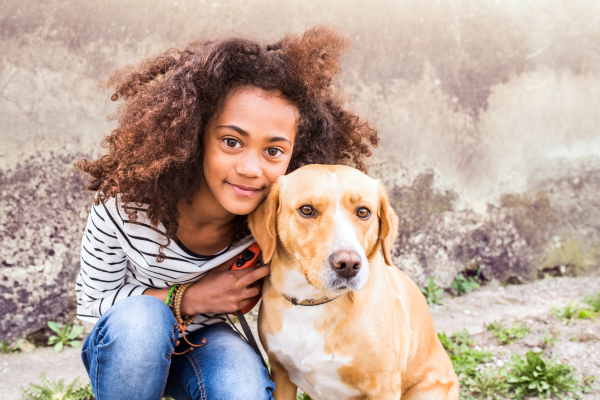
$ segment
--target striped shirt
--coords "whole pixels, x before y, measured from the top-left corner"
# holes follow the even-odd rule
[[[202,256],[189,251],[179,240],[172,240],[169,246],[163,248],[164,261],[158,263],[156,259],[161,244],[167,244],[164,226],[153,227],[146,216],[147,206],[116,204],[116,199],[112,198],[103,204],[93,205],[88,218],[81,250],[81,269],[76,281],[77,317],[82,320],[94,323],[115,303],[130,296],[142,295],[147,288],[167,289],[175,285],[199,280],[211,269],[236,256],[253,243],[254,239],[249,235],[231,247],[211,256]],[[189,332],[214,323],[226,321],[225,314],[206,313],[197,315],[194,321],[188,328]],[[137,217],[134,222],[129,219],[127,210],[136,212]]]

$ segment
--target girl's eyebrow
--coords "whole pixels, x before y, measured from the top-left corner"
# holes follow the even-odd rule
[[[228,128],[233,130],[245,137],[249,137],[249,133],[239,127],[238,127],[234,125],[222,125],[220,126],[215,127],[218,128]],[[268,139],[269,144],[270,143],[274,142],[283,141],[287,142],[291,145],[292,144],[290,140],[286,138],[277,136],[273,136]]]

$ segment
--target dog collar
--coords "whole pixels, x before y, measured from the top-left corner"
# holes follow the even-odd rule
[[[296,298],[287,296],[284,294],[282,294],[283,297],[294,305],[309,306],[314,306],[324,304],[332,301],[336,299],[342,295],[338,296],[337,296],[333,298],[324,297],[319,299],[308,299],[298,302]]]

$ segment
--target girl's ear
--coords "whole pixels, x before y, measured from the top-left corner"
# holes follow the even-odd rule
[[[389,202],[385,188],[381,182],[379,182],[379,208],[378,212],[379,222],[379,239],[381,243],[384,259],[388,266],[393,266],[391,259],[391,250],[397,236],[398,226],[398,218],[391,206]]]
[[[268,196],[259,206],[256,210],[249,214],[248,219],[250,231],[260,247],[263,255],[263,260],[266,264],[271,261],[277,244],[277,226],[276,228],[277,212],[279,207],[280,183],[278,179],[272,186]]]

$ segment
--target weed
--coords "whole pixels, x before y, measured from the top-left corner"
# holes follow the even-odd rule
[[[480,289],[480,285],[478,281],[479,276],[481,272],[481,269],[478,269],[475,277],[466,277],[461,273],[459,272],[451,286],[455,290],[459,296],[463,294],[469,293],[476,289]]]
[[[79,347],[81,343],[77,340],[75,340],[83,330],[83,326],[76,326],[72,327],[68,324],[63,328],[65,329],[61,329],[55,321],[50,321],[47,323],[50,329],[58,334],[58,336],[52,334],[49,338],[48,343],[50,345],[54,344],[54,351],[57,353],[63,350],[65,345],[69,345],[73,347]]]
[[[516,340],[521,338],[525,336],[530,332],[530,328],[526,326],[522,323],[517,323],[513,324],[511,328],[503,328],[501,323],[493,322],[485,326],[487,329],[493,332],[496,337],[501,345],[511,345]]]
[[[580,308],[579,310],[578,308],[577,317],[579,319],[591,319],[595,320],[596,316],[596,314],[592,309],[584,308]]]
[[[591,296],[587,296],[581,301],[584,303],[589,305],[594,312],[599,313],[600,313],[600,293],[595,297]]]
[[[19,343],[11,347],[10,347],[6,341],[2,341],[2,343],[0,347],[0,352],[2,353],[9,354],[13,354],[15,353],[20,352],[20,348],[21,344]]]
[[[32,400],[36,399],[49,400],[91,400],[95,398],[90,384],[79,386],[76,385],[78,377],[69,384],[66,387],[62,379],[57,382],[51,382],[45,377],[44,373],[41,373],[40,379],[42,384],[29,384],[27,389],[24,389],[21,385],[20,389],[25,400]]]
[[[465,328],[463,331],[458,332],[449,336],[444,333],[438,334],[441,343],[450,357],[455,371],[457,375],[468,376],[474,376],[476,373],[476,369],[479,364],[485,363],[491,360],[492,356],[490,352],[479,350],[472,348],[474,342],[470,337]]]
[[[541,347],[545,349],[546,348],[552,347],[560,340],[558,337],[556,332],[554,330],[551,334],[551,337],[549,331],[546,331],[543,338],[542,339],[542,345]]]
[[[503,371],[495,371],[490,368],[474,375],[464,377],[461,381],[462,392],[460,398],[466,400],[499,400],[504,399],[508,392],[509,387],[506,381],[506,377]]]
[[[581,389],[582,393],[590,393],[599,387],[596,385],[597,377],[592,375],[583,375],[582,378],[581,385]]]
[[[555,306],[551,310],[553,314],[563,321],[563,324],[567,325],[571,323],[574,319],[595,319],[596,315],[594,305],[591,305],[592,308],[580,307],[571,301],[563,308],[559,308]],[[584,301],[589,300],[587,297]],[[593,299],[591,301],[593,304]]]
[[[578,380],[575,378],[574,367],[564,364],[557,363],[555,358],[549,360],[543,359],[543,352],[537,354],[529,349],[524,358],[514,353],[511,360],[510,372],[507,376],[507,382],[514,393],[516,399],[521,399],[525,397],[550,397],[555,396],[562,399],[567,398],[567,395],[578,395],[580,392]]]
[[[434,282],[433,277],[430,276],[428,286],[424,288],[419,288],[425,297],[428,304],[442,304],[440,297],[441,293],[443,292],[443,288],[438,288]]]
[[[296,400],[312,400],[310,396],[305,393],[298,393],[296,396]]]

